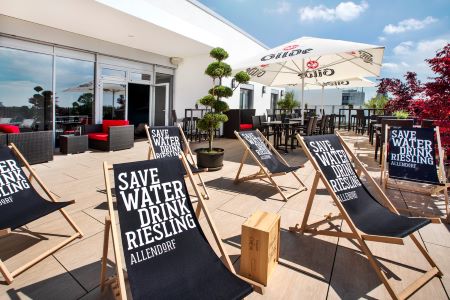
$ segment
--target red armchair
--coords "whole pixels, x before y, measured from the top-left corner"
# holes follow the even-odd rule
[[[113,151],[126,149],[134,147],[134,125],[129,125],[129,120],[103,120],[103,124],[87,125],[84,126],[84,133],[88,135],[89,148],[96,149],[104,151]]]

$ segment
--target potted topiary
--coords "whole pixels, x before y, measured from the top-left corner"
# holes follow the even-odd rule
[[[234,91],[241,83],[245,83],[249,81],[250,77],[246,72],[242,71],[237,73],[233,79],[239,84],[233,89],[222,85],[222,79],[231,76],[232,72],[231,66],[222,61],[228,58],[228,54],[223,48],[213,48],[209,55],[217,61],[210,63],[204,73],[211,77],[213,86],[209,91],[207,95],[197,101],[211,110],[204,114],[202,118],[198,120],[197,127],[201,130],[206,131],[208,135],[208,148],[199,148],[195,150],[197,157],[197,166],[204,168],[208,168],[208,170],[219,170],[223,165],[224,148],[213,148],[213,141],[216,129],[219,129],[224,122],[228,121],[228,117],[223,113],[229,109],[228,104],[221,98],[228,98],[232,96]]]

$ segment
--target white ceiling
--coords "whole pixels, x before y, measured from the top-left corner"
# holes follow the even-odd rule
[[[36,0],[32,1],[22,0],[0,0],[0,14],[79,34],[114,43],[166,56],[171,57],[187,57],[207,53],[217,43],[217,39],[201,28],[197,27],[166,12],[157,7],[153,7],[149,2],[138,0],[128,1],[102,0]]]

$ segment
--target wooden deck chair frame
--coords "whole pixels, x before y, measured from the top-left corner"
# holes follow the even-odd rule
[[[282,197],[284,201],[288,201],[288,199],[302,192],[307,190],[307,188],[296,173],[295,171],[290,172],[295,178],[299,182],[300,186],[293,192],[287,195],[285,194],[272,177],[286,175],[286,172],[276,173],[271,173],[258,159],[255,155],[250,149],[246,142],[242,139],[236,130],[234,133],[245,149],[239,168],[234,181],[235,184],[246,181],[258,179],[262,179],[266,178],[269,180],[270,184],[274,186],[278,192]],[[244,166],[245,162],[249,155],[256,162],[260,168],[259,172],[243,177],[239,177]],[[264,142],[272,151],[277,158],[287,166],[290,166],[286,161],[273,146],[257,128],[256,131],[261,138]]]
[[[428,282],[435,276],[441,277],[443,275],[431,257],[412,232],[409,236],[420,252],[428,262],[432,268],[399,293],[394,290],[367,244],[366,241],[404,245],[403,239],[395,237],[372,235],[365,234],[358,229],[349,216],[321,170],[316,160],[309,152],[306,144],[301,136],[297,134],[297,138],[303,149],[305,149],[305,153],[312,164],[315,172],[313,183],[302,222],[294,227],[289,227],[289,231],[300,234],[309,233],[313,235],[321,235],[337,237],[341,237],[349,239],[355,239],[358,246],[366,257],[379,278],[393,299],[407,299]],[[308,225],[308,221],[319,180],[322,181],[333,200],[339,211],[338,215],[334,216],[330,213],[322,220]],[[363,173],[367,179],[368,183],[372,185],[383,201],[385,207],[394,213],[399,214],[397,210],[393,205],[380,187],[370,175],[363,164],[353,153],[337,131],[336,133],[345,150],[356,167],[358,176]],[[320,225],[328,223],[337,219],[343,219],[349,226],[350,232],[335,231],[329,230],[317,230]],[[440,223],[439,219],[432,219],[432,222]]]
[[[187,151],[187,155],[189,158],[189,163],[195,167],[196,168],[198,168],[191,150],[189,144],[189,143],[184,134],[182,127],[178,124],[177,124],[180,134]],[[154,153],[155,153],[152,141],[149,130],[151,127],[147,125],[145,125],[145,129],[148,140],[149,146],[148,155],[147,159],[151,160],[150,159],[154,158]],[[204,199],[208,200],[210,197],[208,191],[204,182],[200,174],[201,173],[197,173],[198,178],[203,189],[204,193],[203,192]],[[206,168],[205,171],[207,170]]]
[[[108,209],[108,213],[105,219],[105,225],[103,251],[100,280],[101,292],[108,283],[113,291],[115,299],[126,300],[127,298],[125,279],[126,275],[124,270],[120,248],[120,239],[116,224],[118,224],[114,213],[109,172],[113,167],[104,161],[103,165],[105,184],[107,195]],[[264,292],[264,286],[247,278],[241,276],[237,274],[231,261],[226,251],[221,238],[210,213],[204,202],[205,198],[200,192],[194,181],[194,176],[190,168],[189,164],[185,155],[181,153],[180,158],[187,173],[189,180],[192,185],[198,200],[195,213],[198,220],[202,211],[203,212],[216,243],[223,258],[226,266],[233,274],[252,285],[255,291],[261,294]],[[109,239],[110,231],[112,240],[115,259],[115,267],[116,275],[106,279],[107,264],[107,259],[109,243]]]
[[[69,215],[65,211],[64,209],[59,209],[59,211],[75,232],[74,234],[51,248],[45,251],[38,256],[20,266],[13,271],[9,271],[5,264],[4,264],[0,258],[0,271],[4,278],[7,284],[11,284],[16,277],[31,267],[57,251],[74,240],[83,236],[82,232]],[[50,191],[33,169],[15,145],[12,142],[8,147],[12,150],[18,159],[29,173],[29,178],[30,184],[33,178],[49,198],[51,202],[58,202],[55,196]],[[12,229],[0,230],[0,238],[12,233]],[[74,200],[70,201],[74,203]]]
[[[434,128],[438,147],[438,158],[439,156],[437,172],[440,183],[440,185],[427,184],[431,188],[421,187],[415,187],[410,185],[406,186],[402,186],[390,181],[388,168],[387,155],[388,133],[390,128],[387,124],[385,132],[385,142],[383,147],[380,183],[385,189],[389,188],[393,188],[405,191],[425,194],[430,196],[434,195],[438,196],[440,193],[444,193],[444,199],[446,211],[445,218],[446,222],[450,222],[449,211],[449,198],[447,189],[450,187],[450,185],[447,181],[444,164],[444,151],[442,148],[440,133],[438,126]],[[428,217],[437,217],[426,215],[425,212],[416,209],[408,209],[396,208],[400,211],[405,211]],[[409,183],[413,184],[415,183],[411,182]],[[429,203],[428,201],[425,205]]]

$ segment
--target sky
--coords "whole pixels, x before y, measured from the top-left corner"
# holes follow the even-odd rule
[[[236,25],[266,45],[271,48],[303,36],[337,39],[385,46],[385,50],[381,77],[402,78],[406,71],[413,71],[417,73],[420,80],[425,81],[433,74],[424,59],[433,57],[437,50],[450,42],[450,0],[413,0],[409,1],[389,0],[336,1],[314,0],[200,0],[200,2]]]

